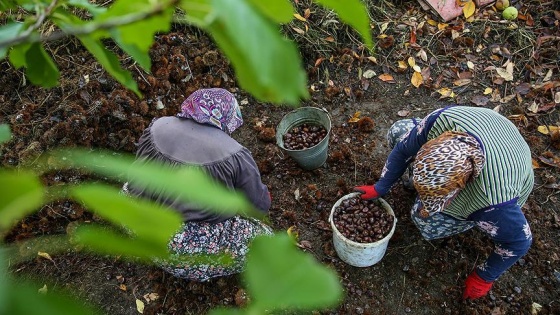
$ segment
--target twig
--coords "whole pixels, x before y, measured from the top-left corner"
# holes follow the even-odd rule
[[[130,24],[150,18],[163,12],[168,6],[174,6],[178,0],[172,0],[167,5],[157,4],[151,10],[146,12],[129,14],[112,19],[99,23],[92,23],[84,25],[83,27],[73,28],[66,31],[58,31],[46,36],[33,36],[33,31],[37,29],[50,12],[49,10],[56,4],[56,0],[55,0],[39,18],[34,25],[18,36],[1,41],[0,42],[0,48],[6,48],[26,42],[26,43],[47,42],[58,40],[68,36],[74,36],[90,34],[98,30],[112,29],[112,28]]]

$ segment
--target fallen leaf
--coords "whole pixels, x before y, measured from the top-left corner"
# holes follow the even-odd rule
[[[149,293],[144,295],[143,294],[143,298],[149,303],[149,302],[157,300],[159,297],[160,296],[156,293]]]
[[[329,42],[334,42],[335,40],[332,36],[328,36],[324,39]]]
[[[137,299],[136,298],[136,303],[137,311],[142,314],[143,314],[145,306],[143,302],[141,300]]]
[[[408,68],[408,66],[406,62],[401,60],[399,60],[398,63],[398,67],[399,69],[403,69],[403,70]]]
[[[458,79],[453,82],[455,86],[463,86],[471,83],[471,79]]]
[[[559,102],[560,104],[560,92],[556,92],[554,98],[554,102],[558,104]]]
[[[420,73],[421,73],[422,69],[419,67],[421,66],[415,65],[414,64],[413,69],[414,71]]]
[[[119,287],[119,289],[123,291],[127,291],[127,289],[126,285],[122,284],[120,284]]]
[[[309,17],[311,13],[310,9],[308,7],[306,10],[305,8],[304,15],[304,16],[306,19],[309,18]]]
[[[375,71],[374,71],[370,69],[367,70],[363,73],[363,77],[368,79],[374,77],[376,75]]]
[[[367,59],[376,64],[377,64],[377,59],[375,57],[371,56],[367,57]]]
[[[302,241],[297,243],[297,246],[303,249],[311,250],[312,249],[312,245],[310,241],[304,240]]]
[[[527,110],[533,113],[537,113],[539,109],[539,108],[535,101],[533,101],[532,104],[527,107]]]
[[[414,67],[416,65],[416,61],[415,61],[414,57],[409,57],[407,61],[410,67]]]
[[[427,62],[428,58],[427,59],[427,54],[424,49],[421,49],[417,54],[416,56],[420,57],[424,62]]]
[[[441,88],[436,91],[441,95],[440,99],[443,98],[453,98],[456,96],[452,89],[448,88]]]
[[[287,234],[296,242],[297,242],[299,237],[299,231],[298,233],[297,228],[295,225],[288,227]]]
[[[528,82],[523,82],[515,87],[515,91],[520,94],[523,95],[525,95],[529,93],[531,89],[531,84],[527,83]]]
[[[506,69],[502,68],[496,68],[496,71],[500,77],[507,81],[512,81],[513,79],[513,73],[508,72]]]
[[[297,202],[298,200],[299,202],[300,196],[300,192],[298,187],[294,192],[294,196]]]
[[[385,82],[390,83],[396,83],[396,82],[391,74],[385,73],[377,77],[380,79]]]
[[[553,73],[552,69],[549,69],[549,70],[543,79],[543,83],[544,82],[550,81],[551,78]]]
[[[483,96],[479,95],[475,95],[471,100],[472,103],[478,106],[486,106],[489,101],[488,97]]]
[[[533,157],[532,161],[532,165],[533,169],[537,169],[541,167],[539,162],[535,159]]]
[[[488,87],[486,88],[485,89],[483,93],[485,95],[491,94],[493,90],[492,88]]]
[[[301,21],[306,22],[306,18],[305,18],[299,14],[298,13],[294,13],[293,16],[297,19]]]
[[[542,125],[537,128],[537,130],[541,133],[547,135],[551,132],[560,132],[560,127],[556,126],[548,125],[549,126]]]
[[[348,122],[351,123],[353,123],[359,121],[360,119],[361,112],[359,111],[358,111],[354,113],[354,115],[350,118]]]
[[[50,255],[48,253],[44,252],[38,252],[38,256],[42,257],[51,261],[52,262],[54,262]]]
[[[560,167],[560,159],[557,157],[548,158],[541,156],[539,156],[539,160],[543,163],[550,166],[555,167]]]
[[[303,35],[304,33],[305,35],[305,31],[297,27],[292,27],[292,29],[298,33]]]
[[[417,88],[423,83],[423,78],[421,73],[419,72],[414,72],[411,79],[411,83]]]
[[[473,62],[471,61],[467,61],[467,66],[470,70],[474,70],[475,66]]]
[[[386,22],[384,23],[382,23],[380,29],[380,33],[384,33],[387,28],[388,28],[388,24],[390,23]]]
[[[394,38],[391,34],[390,36],[379,36],[378,46],[382,48],[385,49],[392,47],[394,43]]]
[[[543,306],[535,302],[533,302],[531,306],[531,315],[536,315],[541,311],[542,307]]]
[[[397,114],[399,117],[405,117],[409,115],[410,113],[410,111],[405,109],[398,111]]]
[[[465,18],[469,18],[473,15],[475,10],[476,10],[476,6],[472,0],[468,2],[463,6],[463,16],[464,14]]]
[[[247,98],[246,98],[242,100],[241,99],[240,105],[245,105],[249,104],[249,102]]]

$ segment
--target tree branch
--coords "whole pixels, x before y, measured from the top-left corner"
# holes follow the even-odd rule
[[[176,4],[179,0],[173,0],[164,5],[158,2],[151,10],[146,12],[129,14],[125,15],[99,23],[90,23],[81,27],[77,27],[67,31],[57,31],[47,36],[34,36],[33,32],[42,24],[54,6],[57,0],[54,0],[51,4],[39,18],[35,24],[23,33],[15,37],[0,41],[0,49],[7,48],[23,43],[48,42],[58,40],[68,36],[76,36],[90,34],[98,30],[105,30],[134,23],[161,14],[166,9]]]

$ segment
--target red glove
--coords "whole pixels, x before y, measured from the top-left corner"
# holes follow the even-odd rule
[[[493,281],[490,282],[483,280],[474,270],[467,278],[465,282],[465,289],[463,295],[463,299],[471,299],[473,300],[485,296],[489,291],[492,287]]]
[[[354,191],[357,192],[361,193],[360,198],[366,200],[370,200],[374,199],[379,198],[379,195],[375,188],[375,186],[371,185],[365,185],[363,186],[358,186],[354,187]]]

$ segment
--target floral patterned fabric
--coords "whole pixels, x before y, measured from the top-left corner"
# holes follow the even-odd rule
[[[177,259],[176,262],[157,262],[162,268],[176,277],[196,281],[206,281],[212,278],[225,276],[240,273],[244,268],[246,255],[251,241],[258,236],[267,235],[271,236],[273,233],[270,227],[259,221],[254,219],[236,216],[220,223],[192,222],[184,223],[181,228],[170,241],[168,246],[173,255]],[[217,259],[188,265],[180,259],[192,255],[203,255],[206,254],[225,254],[230,255],[233,261],[226,266]]]
[[[243,121],[239,105],[234,95],[225,89],[217,88],[212,88],[208,89],[200,89],[194,92],[185,100],[181,106],[181,112],[176,116],[184,118],[190,118],[200,123],[213,125],[230,134],[244,123]]]

